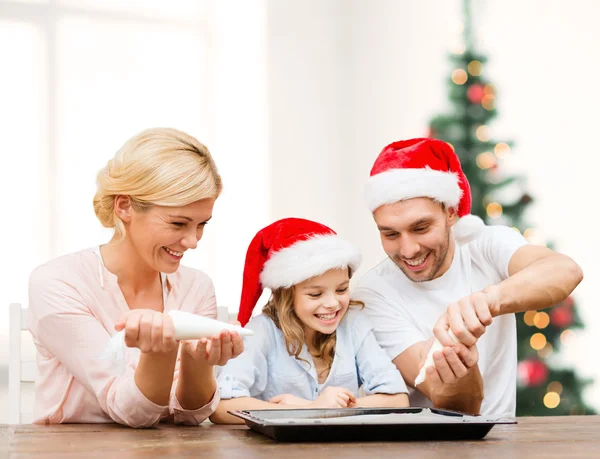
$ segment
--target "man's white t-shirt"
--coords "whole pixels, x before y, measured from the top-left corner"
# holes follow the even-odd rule
[[[514,253],[528,242],[517,232],[505,226],[488,226],[473,240],[464,244],[456,244],[454,258],[448,271],[438,278],[427,282],[414,282],[407,278],[391,259],[387,259],[366,273],[358,282],[353,291],[352,297],[365,303],[365,310],[371,319],[377,340],[392,360],[417,342],[423,341],[433,336],[433,327],[449,304],[507,278],[509,261]],[[484,381],[484,398],[481,409],[481,414],[494,414],[515,415],[516,405],[517,349],[516,334],[516,323],[514,313],[496,317],[478,342],[479,366]],[[431,406],[431,402],[416,390],[410,389],[409,399],[412,406]]]

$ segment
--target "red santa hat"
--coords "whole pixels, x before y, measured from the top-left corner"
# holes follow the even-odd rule
[[[454,234],[459,241],[467,241],[473,238],[485,225],[479,217],[471,215],[471,193],[469,183],[463,171],[458,157],[448,143],[436,139],[424,138],[417,138],[392,143],[384,148],[374,163],[365,191],[366,200],[370,211],[373,212],[382,205],[419,197],[428,197],[455,209],[460,219],[454,227]]]
[[[287,218],[275,222],[259,231],[248,246],[243,277],[243,284],[238,319],[243,326],[250,320],[253,310],[265,287],[274,290],[281,288],[288,288],[310,278],[320,275],[332,269],[349,267],[354,272],[360,264],[361,256],[359,250],[352,244],[342,239],[331,229],[326,226],[309,220],[294,218]]]

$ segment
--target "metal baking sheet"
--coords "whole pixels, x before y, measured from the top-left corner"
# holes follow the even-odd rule
[[[452,411],[430,408],[410,407],[412,408],[384,408],[306,409],[278,410],[251,410],[231,411],[232,415],[242,418],[248,427],[277,441],[291,442],[375,441],[465,440],[483,439],[496,424],[517,424],[513,418],[468,415]]]

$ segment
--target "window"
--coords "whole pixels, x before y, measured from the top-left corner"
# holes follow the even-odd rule
[[[0,290],[0,328],[6,328],[8,302],[27,302],[27,284],[30,270],[51,258],[106,242],[112,233],[99,225],[92,208],[96,174],[127,139],[144,128],[156,126],[174,127],[192,134],[211,149],[224,179],[225,192],[217,204],[215,216],[195,254],[186,255],[184,264],[206,271],[215,282],[221,303],[237,308],[245,250],[254,231],[265,222],[268,211],[264,73],[263,12],[258,2],[237,2],[235,10],[228,11],[225,3],[206,0],[57,0],[0,1],[0,54],[3,60],[0,75],[0,154],[4,164],[0,190],[7,204],[2,215],[3,256],[0,265],[3,286]]]

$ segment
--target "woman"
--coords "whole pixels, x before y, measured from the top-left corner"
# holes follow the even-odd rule
[[[214,412],[220,401],[212,368],[240,354],[243,348],[241,337],[235,333],[225,332],[206,340],[179,343],[174,338],[173,324],[167,312],[176,309],[215,318],[217,309],[213,284],[205,273],[179,265],[185,251],[196,247],[211,216],[214,204],[221,191],[221,179],[209,151],[193,137],[173,129],[149,129],[130,139],[98,174],[94,210],[102,225],[114,229],[114,235],[109,243],[55,259],[36,269],[30,277],[30,329],[37,347],[39,376],[36,385],[35,423],[115,422],[133,427],[154,427],[161,419],[172,418],[176,423],[199,424]],[[111,336],[124,329],[127,348],[125,371],[118,371],[114,362],[99,358]]]

